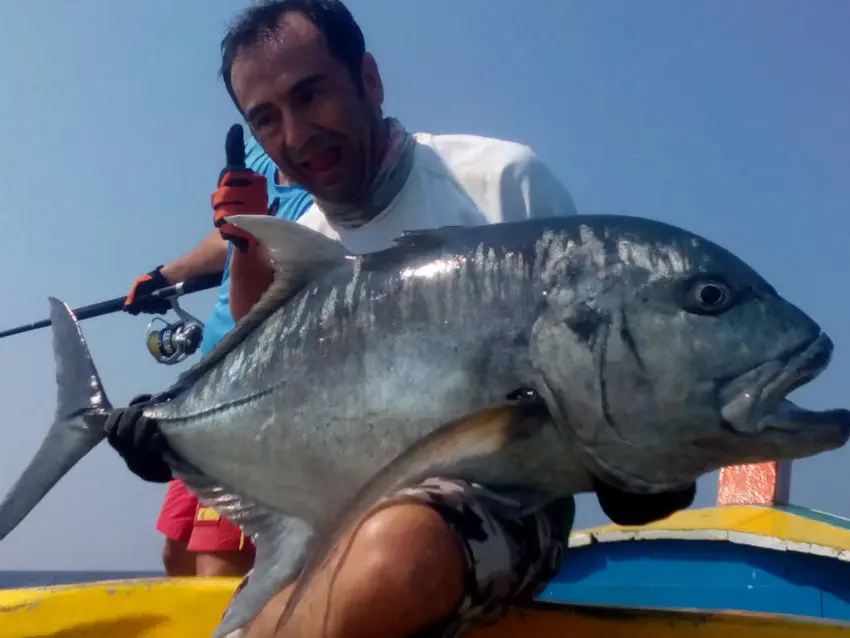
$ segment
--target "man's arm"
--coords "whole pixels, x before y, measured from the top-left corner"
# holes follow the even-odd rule
[[[189,278],[222,272],[227,261],[228,247],[228,242],[223,239],[218,229],[213,229],[194,249],[161,268],[162,275],[168,280],[169,284],[174,284]]]
[[[212,274],[223,271],[227,261],[228,242],[223,239],[218,229],[213,229],[204,240],[191,251],[166,265],[158,267],[136,279],[124,303],[124,311],[137,316],[140,312],[158,314],[167,312],[170,307],[170,301],[149,298],[149,295],[157,290],[182,281],[190,277]]]
[[[577,211],[574,201],[565,187],[545,164],[529,147],[521,146],[517,151],[515,156],[504,169],[501,182],[502,213],[504,221],[519,221],[523,219],[575,215]]]
[[[235,322],[239,322],[262,296],[274,280],[274,272],[269,255],[265,247],[258,244],[243,252],[236,250],[232,252],[230,263],[229,303],[231,315]]]

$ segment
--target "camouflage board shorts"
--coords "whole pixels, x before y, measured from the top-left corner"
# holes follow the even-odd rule
[[[522,516],[519,511],[519,503],[509,497],[479,485],[460,481],[434,478],[426,480],[414,487],[400,491],[397,496],[418,498],[437,511],[457,535],[466,558],[464,596],[454,614],[449,618],[417,633],[414,638],[454,638],[472,625],[497,619],[513,604],[527,602],[540,593],[558,570],[573,521],[576,506],[572,497],[558,501],[536,512]]]
[[[454,638],[471,626],[497,619],[512,605],[529,601],[542,591],[559,568],[575,513],[573,497],[557,501],[538,511],[522,516],[519,503],[509,497],[479,485],[456,480],[431,478],[413,487],[401,490],[383,502],[390,502],[398,498],[419,500],[436,510],[458,536],[465,557],[464,596],[452,616],[416,633],[410,638]],[[241,632],[235,632],[228,638],[237,638]]]

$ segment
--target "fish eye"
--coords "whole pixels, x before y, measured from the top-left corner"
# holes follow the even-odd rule
[[[729,286],[722,282],[714,280],[708,281],[704,280],[695,283],[691,288],[689,296],[689,304],[695,312],[711,314],[720,312],[728,308],[733,299],[733,294]]]

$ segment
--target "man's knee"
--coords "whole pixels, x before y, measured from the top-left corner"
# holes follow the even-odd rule
[[[378,599],[384,604],[401,609],[408,608],[406,616],[421,616],[422,623],[434,622],[453,612],[460,602],[464,591],[465,557],[460,544],[454,533],[441,516],[432,508],[417,504],[398,504],[382,509],[364,521],[351,542],[350,553],[343,558],[343,566],[350,574],[356,574],[361,597]],[[337,551],[345,551],[349,542],[343,542]]]

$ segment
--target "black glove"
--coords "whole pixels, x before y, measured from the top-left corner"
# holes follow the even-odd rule
[[[624,492],[605,483],[593,476],[594,490],[602,510],[615,524],[623,526],[639,526],[662,520],[679,511],[686,509],[692,505],[696,494],[696,482],[681,491],[652,494],[633,494]]]
[[[107,439],[109,443],[122,457],[130,470],[145,481],[159,483],[166,483],[172,480],[171,468],[163,461],[163,454],[168,447],[158,427],[156,420],[143,416],[143,406],[136,405],[150,400],[151,395],[139,395],[131,401],[129,407],[115,410],[109,415],[106,423]]]
[[[154,292],[170,285],[170,283],[161,272],[162,265],[136,279],[124,303],[124,311],[136,316],[141,312],[148,314],[165,314],[171,307],[171,302],[167,300],[148,297]]]

